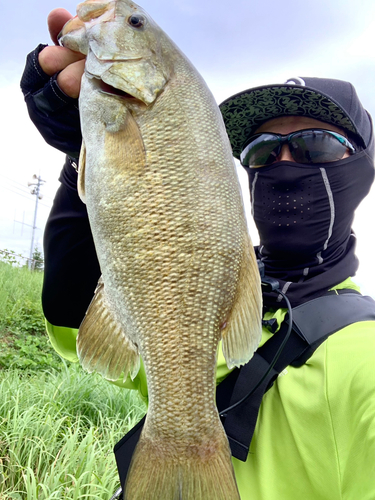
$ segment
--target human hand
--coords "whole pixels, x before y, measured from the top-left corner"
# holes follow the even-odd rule
[[[80,53],[72,51],[67,48],[59,46],[57,38],[62,28],[67,21],[73,17],[69,12],[61,8],[57,8],[50,12],[47,21],[50,34],[52,40],[56,46],[46,46],[39,54],[39,63],[42,69],[47,75],[51,76],[58,73],[57,80],[57,84],[64,93],[70,97],[74,98],[78,98],[81,84],[81,78],[83,74],[85,62],[85,56]]]

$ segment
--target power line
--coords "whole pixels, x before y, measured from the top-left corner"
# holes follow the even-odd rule
[[[20,190],[23,194],[28,194],[31,192],[27,189],[26,185],[8,177],[0,172],[0,176],[16,185],[12,186],[10,183],[10,187],[7,187],[3,184],[0,186],[10,190],[11,190],[11,188]],[[45,195],[44,193],[43,198],[46,199],[51,200],[52,203],[54,199],[54,197],[53,196]]]
[[[33,201],[31,197],[26,195],[13,190],[11,188],[0,185],[0,188],[10,191],[15,194],[16,194],[25,198],[32,202]]]
[[[11,184],[7,184],[6,182],[1,185],[8,189],[15,189],[19,191],[24,194],[28,194],[30,192],[25,188],[27,187],[23,188],[16,185]]]
[[[19,196],[21,196],[27,199],[28,201],[33,202],[33,199],[29,196],[25,194],[15,191],[9,187],[8,187],[1,185],[0,184],[0,188],[4,189],[13,193]],[[54,199],[50,198],[52,200],[50,205],[48,205],[42,202],[40,202],[40,205],[49,209],[51,208],[53,200]],[[27,191],[26,192],[27,194]]]
[[[10,181],[16,184],[18,184],[22,187],[26,186],[24,184],[17,181],[13,179],[8,177],[9,176],[6,176],[0,172],[0,176],[1,176]]]
[[[11,189],[16,190],[24,194],[30,194],[30,191],[25,187],[20,187],[16,185],[14,185],[6,182],[1,184],[1,185],[7,189]]]

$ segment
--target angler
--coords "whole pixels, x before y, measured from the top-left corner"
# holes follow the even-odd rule
[[[375,497],[375,365],[374,306],[372,300],[361,296],[354,277],[358,266],[355,250],[355,237],[351,229],[355,209],[369,191],[374,178],[374,148],[371,118],[364,109],[352,84],[337,80],[306,77],[247,90],[229,98],[220,106],[233,151],[249,174],[249,186],[254,218],[260,234],[260,244],[256,251],[262,276],[264,308],[262,341],[253,361],[231,374],[220,351],[217,366],[218,403],[232,449],[234,473],[242,500],[341,499],[355,500]],[[68,154],[61,178],[61,183],[45,234],[45,255],[46,263],[43,304],[51,340],[60,354],[70,359],[76,359],[75,336],[91,299],[100,273],[85,207],[78,197],[76,167],[81,140],[76,98],[80,85],[64,87],[65,82],[83,71],[80,57],[65,50],[60,73],[47,75],[45,61],[55,57],[61,47],[39,46],[29,57],[22,84],[31,117],[48,142]],[[69,16],[59,9],[50,19],[52,33],[58,33]],[[137,388],[147,397],[144,373],[141,369],[134,381],[128,380],[125,385]],[[120,463],[124,464],[122,451],[128,449],[129,438],[116,448]],[[63,107],[56,94],[65,101]],[[125,475],[123,464],[119,475]]]

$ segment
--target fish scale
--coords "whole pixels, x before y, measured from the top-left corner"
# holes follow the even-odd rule
[[[102,275],[93,301],[79,330],[77,348],[82,366],[89,371],[97,371],[109,379],[136,375],[141,355],[145,367],[149,398],[149,408],[144,428],[133,458],[125,488],[125,500],[239,500],[231,462],[229,446],[215,406],[216,355],[220,339],[229,368],[241,365],[250,359],[260,339],[261,299],[259,277],[246,223],[239,185],[225,128],[214,99],[197,71],[168,37],[140,7],[127,0],[108,2],[88,0],[77,7],[78,17],[63,28],[63,45],[88,55],[80,95],[80,109],[83,140],[79,172],[79,192],[86,204]]]

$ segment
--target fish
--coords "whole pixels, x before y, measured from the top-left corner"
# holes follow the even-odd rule
[[[261,298],[260,281],[255,255],[248,231],[240,187],[228,137],[215,99],[198,71],[168,36],[141,7],[129,0],[87,0],[77,6],[77,16],[65,25],[60,36],[60,44],[86,55],[85,71],[82,79],[79,105],[83,140],[79,162],[78,191],[86,205],[102,276],[78,333],[77,350],[82,367],[89,372],[97,372],[109,380],[136,376],[142,359],[146,372],[149,400],[148,412],[141,436],[133,455],[123,497],[127,500],[236,500],[240,498],[232,466],[230,448],[215,405],[215,380],[217,355],[220,342],[229,369],[247,363],[258,346],[261,334]]]

